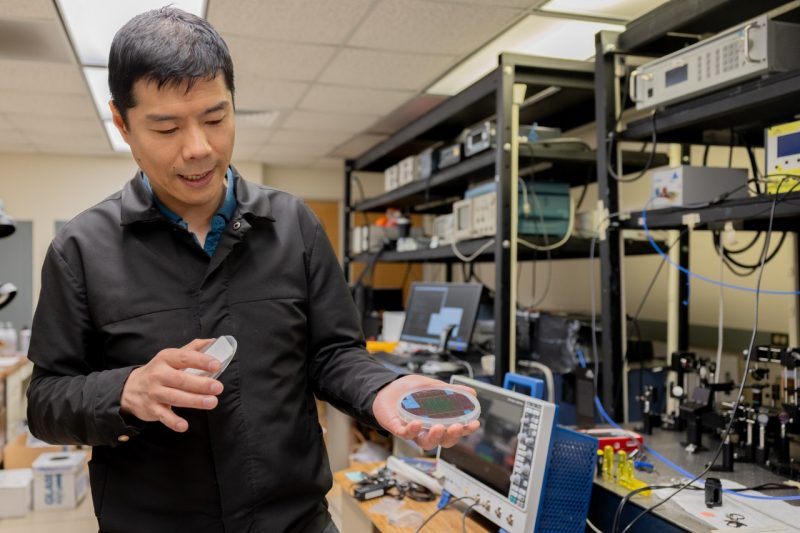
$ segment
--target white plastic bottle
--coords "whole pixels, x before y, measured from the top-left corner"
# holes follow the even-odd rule
[[[26,325],[20,330],[19,341],[19,350],[21,354],[27,355],[29,348],[31,335],[31,331],[30,327]]]
[[[4,357],[12,355],[15,348],[10,345],[10,337],[8,329],[8,323],[2,323],[0,326],[0,356],[4,356]]]
[[[16,330],[11,322],[7,322],[6,325],[7,333],[8,337],[9,353],[10,356],[16,355],[18,344],[18,336]]]

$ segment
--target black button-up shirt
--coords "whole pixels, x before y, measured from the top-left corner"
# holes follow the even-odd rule
[[[300,200],[286,193],[244,181],[234,170],[237,209],[211,258],[195,243],[189,232],[169,222],[154,204],[138,173],[123,189],[75,218],[57,235],[47,252],[29,354],[36,367],[28,395],[30,429],[47,442],[94,445],[90,471],[93,499],[102,531],[282,532],[319,530],[328,520],[324,499],[332,481],[313,399],[315,395],[368,424],[376,425],[371,408],[378,389],[398,377],[367,356],[356,312],[333,251],[317,218]],[[225,334],[233,335],[238,341],[237,355],[220,378],[225,388],[214,411],[175,409],[190,424],[187,433],[176,433],[159,423],[145,423],[119,414],[121,390],[131,370],[148,362],[159,350]]]

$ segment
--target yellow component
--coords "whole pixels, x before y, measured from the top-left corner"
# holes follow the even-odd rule
[[[623,461],[620,471],[623,472],[618,480],[619,484],[629,490],[634,490],[647,485],[647,483],[636,479],[634,473],[634,461],[631,459],[625,459],[622,455],[618,458]],[[651,494],[651,490],[641,491],[640,495],[648,496]]]
[[[606,445],[603,451],[603,476],[604,480],[612,481],[614,478],[614,473],[613,469],[614,465],[614,451],[612,446]]]
[[[617,483],[625,486],[628,481],[627,462],[627,452],[623,450],[617,451],[616,474]]]
[[[371,353],[378,352],[392,352],[398,343],[396,342],[369,341],[368,341],[367,341],[366,345],[367,351]]]
[[[774,161],[770,161],[768,155],[768,165],[766,169],[767,189],[767,193],[774,194],[800,190],[800,168],[788,168],[774,155]],[[793,121],[795,122],[786,123],[767,128],[766,135],[768,145],[777,142],[776,138],[789,134],[796,133],[800,133],[800,121]],[[787,177],[787,175],[793,176],[797,174],[798,178]]]

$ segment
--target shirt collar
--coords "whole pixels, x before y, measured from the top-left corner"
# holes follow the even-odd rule
[[[228,192],[233,193],[238,206],[234,206],[233,216],[236,216],[236,207],[240,216],[259,218],[275,221],[272,212],[270,197],[272,196],[272,190],[262,185],[249,182],[242,177],[235,166],[231,165],[228,170],[229,182],[234,184],[234,188]],[[139,222],[151,222],[164,217],[154,201],[154,195],[147,189],[143,178],[144,174],[140,169],[133,179],[129,180],[121,192],[121,225],[125,226]],[[232,174],[233,180],[229,179]]]
[[[226,174],[227,180],[227,184],[225,198],[222,205],[214,216],[220,216],[227,222],[233,218],[237,206],[237,202],[235,192],[235,183],[231,168],[229,167]],[[184,224],[184,219],[162,203],[152,189],[148,177],[142,170],[141,175],[142,181],[146,190],[161,213],[170,221],[177,224]]]

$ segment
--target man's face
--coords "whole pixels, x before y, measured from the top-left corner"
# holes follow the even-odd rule
[[[159,89],[155,82],[141,79],[134,82],[133,93],[136,105],[128,110],[128,127],[125,126],[119,113],[112,104],[114,122],[129,145],[140,168],[145,172],[156,195],[169,208],[184,217],[187,213],[208,210],[210,217],[222,201],[225,175],[231,158],[234,141],[234,112],[231,93],[226,87],[223,76],[218,75],[212,80],[197,80],[187,93],[187,84],[166,85]]]

